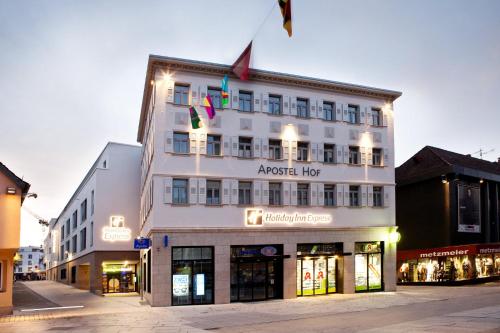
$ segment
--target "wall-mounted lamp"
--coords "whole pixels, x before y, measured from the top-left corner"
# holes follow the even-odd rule
[[[6,192],[8,194],[16,194],[16,188],[12,187],[7,187]]]
[[[155,80],[152,79],[150,82],[150,83],[152,87],[155,83]]]
[[[484,180],[481,178],[479,182],[480,184],[484,183]]]
[[[394,244],[399,242],[401,238],[401,234],[399,232],[395,231],[394,231],[390,233],[388,238],[389,242]]]
[[[447,184],[448,182],[446,175],[442,175],[441,177],[441,181],[443,184]]]

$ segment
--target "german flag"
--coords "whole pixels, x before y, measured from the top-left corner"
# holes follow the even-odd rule
[[[291,0],[278,0],[278,1],[283,18],[283,25],[284,29],[288,32],[289,37],[293,36],[292,35],[292,23],[291,4]]]

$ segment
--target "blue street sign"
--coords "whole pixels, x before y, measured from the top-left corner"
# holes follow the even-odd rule
[[[164,239],[164,247],[168,247],[169,240],[168,235],[165,235],[163,241]]]
[[[134,249],[148,249],[151,245],[151,239],[147,238],[137,238],[139,239],[134,239]]]

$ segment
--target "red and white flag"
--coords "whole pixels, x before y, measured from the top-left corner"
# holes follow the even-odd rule
[[[250,42],[243,52],[235,62],[232,66],[232,71],[242,80],[248,80],[249,76],[249,68],[251,53],[252,42]]]

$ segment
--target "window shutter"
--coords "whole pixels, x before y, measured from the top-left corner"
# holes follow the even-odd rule
[[[382,112],[382,116],[383,126],[386,126],[384,127],[388,126],[388,120],[387,111],[380,111]]]
[[[168,80],[170,81],[167,81],[167,87],[166,85],[167,91],[167,103],[173,103],[174,101],[174,84],[175,84],[172,80]]]
[[[292,116],[296,116],[297,114],[297,101],[296,97],[291,97],[290,100],[290,113]]]
[[[317,116],[317,100],[313,99],[310,99],[309,104],[309,113],[311,118],[316,118]]]
[[[165,178],[164,179],[164,203],[169,204],[173,203],[172,202],[172,177],[167,177]]]
[[[203,179],[198,179],[198,202],[201,204],[206,204],[206,179],[202,178]]]
[[[199,153],[202,154],[206,154],[207,142],[207,135],[204,133],[200,133],[199,136],[200,141],[199,144]]]
[[[383,151],[383,158],[382,165],[384,166],[388,166],[390,165],[389,156],[389,152],[387,148],[384,148]]]
[[[291,97],[283,95],[285,96],[282,96],[282,106],[283,111],[282,113],[286,115],[286,114],[290,114],[290,98]]]
[[[322,143],[318,143],[317,146],[317,161],[320,162],[324,162],[324,144]]]
[[[239,95],[238,90],[234,89],[236,90],[232,90],[231,94],[232,96],[232,109],[239,110]]]
[[[261,204],[264,205],[268,205],[269,203],[269,182],[267,181],[261,181],[262,188],[261,186],[262,193]]]
[[[262,138],[261,146],[262,148],[262,158],[269,158],[269,140],[266,136],[266,138]]]
[[[337,206],[342,206],[344,205],[343,190],[344,185],[342,184],[338,184],[335,186],[337,194],[336,203]]]
[[[259,158],[260,156],[261,158],[261,138],[253,138],[253,157]]]
[[[259,93],[255,93],[252,95],[253,99],[253,111],[256,112],[261,112],[261,94]]]
[[[369,107],[365,107],[366,119],[366,123],[369,125],[373,125],[373,121],[371,112],[371,108]]]
[[[348,184],[344,184],[343,186],[344,198],[344,206],[350,206],[349,194],[349,190],[350,186]]]
[[[342,146],[336,145],[334,147],[335,159],[335,163],[343,163],[343,155]]]
[[[292,160],[297,160],[297,141],[293,141],[291,142],[292,152]]]
[[[191,204],[195,204],[197,203],[198,195],[198,180],[195,178],[190,178],[189,181],[189,203]]]
[[[231,148],[230,137],[226,136],[224,136],[222,137],[223,145],[223,155],[226,156],[231,156]]]
[[[238,181],[236,180],[231,180],[231,204],[233,205],[237,205],[239,201],[238,194]]]
[[[363,207],[367,206],[367,185],[361,185],[361,203]]]
[[[317,118],[322,119],[324,119],[323,112],[323,99],[318,99],[317,102]],[[335,110],[332,111],[335,112]]]
[[[391,203],[391,195],[393,187],[389,186],[384,186],[383,189],[383,206],[385,207],[389,207]]]
[[[231,136],[231,155],[237,157],[238,155],[239,144],[239,140],[237,136],[233,136],[232,138]]]
[[[262,112],[269,112],[269,105],[268,107],[269,99],[269,94],[267,93],[262,93]]]
[[[348,145],[344,145],[343,148],[343,163],[348,164],[349,162],[349,147]]]
[[[335,106],[336,111],[335,120],[338,121],[342,121],[343,119],[343,107],[341,103],[336,103]]]
[[[324,184],[322,183],[318,183],[317,186],[317,196],[318,194],[317,200],[318,206],[324,206]]]
[[[291,196],[290,203],[292,206],[296,206],[297,204],[297,183],[295,182],[290,182],[290,190]]]
[[[197,133],[189,133],[190,145],[190,153],[192,154],[196,154],[197,152],[196,134]]]
[[[367,161],[367,165],[372,165],[373,161],[373,152],[371,147],[367,147],[366,149]]]
[[[343,103],[343,121],[347,121],[346,122],[349,120],[348,111],[348,105],[347,103]]]
[[[282,188],[283,194],[282,192],[283,201],[283,205],[290,205],[291,199],[290,201],[291,196],[290,191],[290,183],[288,182],[283,182],[282,184]]]
[[[289,158],[289,141],[287,140],[283,140],[282,142],[283,158],[284,160],[288,160]]]
[[[173,131],[166,131],[165,136],[165,152],[171,153],[172,151],[173,153]]]
[[[311,161],[317,161],[318,159],[318,144],[316,143],[311,143]]]
[[[361,165],[365,165],[367,161],[366,160],[366,152],[367,148],[365,147],[360,147],[361,157]]]
[[[373,185],[367,185],[367,204],[369,207],[373,207]]]
[[[252,203],[255,205],[260,205],[261,203],[261,182],[259,181],[254,181],[252,185],[253,194],[253,198]]]
[[[365,124],[366,122],[366,108],[365,108],[361,106],[360,107],[360,124]]]
[[[317,183],[311,183],[310,186],[309,197],[309,201],[311,206],[316,206],[318,205],[317,190]]]
[[[222,204],[225,205],[229,205],[230,203],[231,194],[230,190],[231,180],[229,179],[223,179],[222,182]]]

